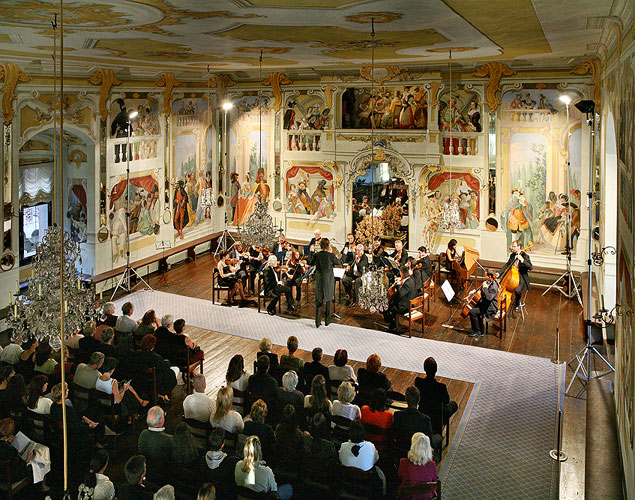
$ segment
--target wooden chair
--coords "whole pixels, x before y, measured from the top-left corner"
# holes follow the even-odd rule
[[[401,491],[400,500],[412,500],[416,496],[434,492],[436,493],[436,500],[441,500],[441,481],[440,479],[435,482],[424,482],[411,485],[406,485],[402,486]]]
[[[29,429],[28,434],[30,438],[39,443],[49,446],[53,431],[50,417],[47,415],[40,414],[27,409],[23,414],[24,420]]]
[[[422,295],[411,300],[409,304],[409,312],[403,315],[408,320],[409,326],[409,338],[412,338],[412,328],[413,322],[421,321],[421,332],[423,337],[425,326],[425,305],[427,301],[429,312],[429,293],[424,291]],[[396,320],[396,330],[399,334],[399,321],[397,315]]]
[[[72,401],[74,406],[79,410],[83,410],[89,407],[93,399],[93,393],[94,389],[88,389],[80,386],[76,384],[72,384]]]
[[[4,461],[0,461],[0,473],[1,477],[0,482],[0,492],[4,493],[2,496],[7,499],[12,500],[17,493],[30,484],[29,475],[30,471],[24,479],[17,481],[13,481],[11,473],[10,461]]]
[[[220,274],[217,268],[214,266],[212,274],[212,304],[216,304],[215,303],[216,298],[220,302],[220,291],[226,291],[229,298],[230,287],[226,286],[220,285]]]
[[[335,462],[331,461],[326,461],[321,458],[317,457],[310,453],[307,453],[305,458],[304,497],[310,500],[321,500],[327,498],[333,498],[335,491]]]
[[[361,498],[369,500],[373,500],[381,497],[377,487],[377,478],[373,470],[366,471],[353,467],[339,465],[337,471],[338,485],[339,489],[338,494],[338,498],[342,498],[342,492],[357,498]]]
[[[441,281],[442,276],[451,281],[452,281],[453,273],[452,269],[446,267],[446,256],[445,252],[440,252],[436,257],[436,278],[435,282],[440,287],[443,282]]]
[[[186,384],[186,394],[188,395],[192,393],[192,381],[193,373],[198,369],[201,375],[203,372],[203,358],[193,362],[192,359],[192,351],[189,347],[185,346],[183,347],[182,355],[172,355],[175,363],[179,368],[185,378]]]
[[[495,318],[491,321],[498,322],[499,328],[499,336],[502,342],[505,330],[506,332],[507,322],[506,323],[508,311],[507,308],[507,302],[504,295],[500,294],[498,298],[498,310]],[[490,321],[489,321],[485,320],[485,332],[487,335]]]
[[[208,449],[208,442],[210,434],[211,434],[212,428],[209,422],[202,422],[193,418],[184,418],[184,422],[187,424],[190,429],[193,438],[199,447],[204,450]]]
[[[277,493],[275,492],[256,492],[244,486],[237,486],[237,495],[239,499],[241,498],[249,500],[274,500],[278,498]]]
[[[258,312],[261,313],[261,305],[268,299],[272,300],[273,296],[265,294],[263,282],[265,280],[261,272],[257,276],[258,288],[257,292],[258,300]],[[278,307],[278,313],[282,312],[281,311],[281,307],[282,299],[280,298],[277,305]]]
[[[304,477],[304,467],[306,460],[306,454],[302,446],[296,447],[280,443],[274,444],[274,457],[273,466],[274,474],[278,483],[291,483],[295,490],[301,485]]]
[[[137,366],[136,370],[139,375],[135,378],[139,381],[139,385],[146,389],[150,390],[150,399],[152,406],[155,406],[157,401],[157,389],[156,368],[154,367]]]
[[[331,415],[331,434],[334,441],[338,443],[346,442],[349,438],[349,430],[351,423],[354,421],[341,415]]]
[[[116,428],[121,417],[118,406],[115,402],[113,394],[108,394],[99,390],[94,390],[94,401],[103,413],[108,422],[110,427]],[[131,418],[133,434],[136,434],[136,424],[137,414],[133,415],[130,415]]]
[[[247,408],[247,391],[243,391],[233,388],[233,396],[232,408],[239,413],[243,418],[250,412],[250,408]]]

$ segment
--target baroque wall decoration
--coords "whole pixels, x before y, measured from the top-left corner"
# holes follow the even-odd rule
[[[219,102],[221,102],[224,100],[227,88],[235,86],[237,82],[234,82],[229,74],[218,74],[208,79],[207,84],[209,87],[216,88]]]
[[[281,85],[288,85],[292,84],[292,80],[283,73],[272,73],[261,83],[264,85],[271,86],[273,94],[274,100],[273,108],[276,113],[280,110],[282,103],[282,94]]]
[[[162,73],[158,79],[154,84],[160,87],[165,87],[163,98],[163,106],[164,114],[166,118],[170,116],[171,110],[171,101],[173,89],[175,87],[181,86],[181,83],[177,81],[173,73]]]
[[[116,77],[111,69],[99,69],[89,78],[89,83],[96,85],[101,85],[100,92],[99,105],[100,115],[102,120],[106,120],[108,115],[107,101],[109,97],[112,86],[122,84],[117,77]]]
[[[490,112],[493,112],[497,110],[500,103],[497,93],[501,91],[500,82],[503,76],[512,76],[516,74],[516,72],[507,66],[499,62],[493,62],[489,63],[486,63],[479,67],[473,75],[477,77],[485,77],[489,76],[489,80],[487,86],[487,91],[486,95]]]
[[[587,59],[570,71],[571,74],[582,75],[591,74],[591,82],[594,87],[594,100],[596,104],[596,108],[600,106],[601,94],[601,84],[600,80],[601,72],[601,64],[599,60],[595,59]]]
[[[408,68],[404,66],[392,65],[375,65],[373,69],[371,66],[363,66],[360,70],[360,76],[368,81],[373,81],[378,85],[383,85],[385,81],[389,81],[401,73],[407,72]]]
[[[11,123],[13,119],[14,113],[12,102],[16,98],[15,91],[18,83],[25,83],[30,81],[31,77],[21,70],[13,63],[7,63],[5,64],[0,64],[0,81],[4,82],[2,89],[2,111],[5,125]]]

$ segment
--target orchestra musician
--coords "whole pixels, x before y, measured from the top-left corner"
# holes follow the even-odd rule
[[[241,281],[244,289],[246,289],[249,276],[248,267],[248,260],[245,259],[246,254],[243,249],[242,242],[236,241],[233,247],[229,252],[228,259],[232,261],[236,261],[238,266],[238,270],[236,274]]]
[[[341,253],[342,255],[342,260],[343,264],[348,264],[352,262],[355,258],[355,248],[356,246],[355,241],[355,237],[353,233],[347,233],[347,241],[344,246]]]
[[[291,251],[291,256],[288,263],[288,270],[287,274],[288,278],[288,285],[293,289],[295,288],[296,292],[295,301],[298,302],[301,300],[301,289],[302,279],[305,273],[306,269],[305,270],[306,263],[301,259],[299,251],[294,248]]]
[[[420,266],[422,282],[424,282],[429,279],[432,275],[432,266],[430,258],[428,254],[427,248],[424,246],[420,246],[418,249],[419,254],[419,258],[417,261],[417,265]]]
[[[359,289],[361,286],[361,280],[359,279],[369,265],[368,259],[364,252],[364,247],[362,244],[358,244],[355,248],[355,256],[353,261],[345,266],[346,270],[342,282],[346,292],[350,300],[348,304],[351,307],[356,305]]]
[[[389,280],[392,281],[399,275],[399,269],[407,264],[408,256],[407,251],[404,250],[403,246],[403,242],[400,240],[395,240],[395,247],[394,251],[389,255],[394,261],[397,266],[397,269],[389,269],[388,274]]]
[[[414,299],[417,295],[414,281],[410,274],[410,269],[406,266],[402,266],[400,270],[400,277],[397,281],[394,286],[396,290],[387,310],[383,312],[384,319],[389,325],[390,332],[396,331],[396,318],[397,314],[406,314],[409,310],[410,300]]]
[[[421,295],[423,286],[422,271],[421,266],[417,264],[416,258],[409,256],[407,260],[407,264],[406,264],[410,271],[412,277],[414,281],[416,290],[417,292],[417,296]]]
[[[250,289],[255,293],[255,279],[257,274],[264,266],[266,262],[266,258],[261,249],[252,244],[249,250],[247,260],[248,258],[249,281]]]
[[[236,293],[240,295],[241,299],[239,303],[239,307],[245,307],[249,305],[249,303],[246,299],[241,279],[236,275],[239,269],[239,265],[231,265],[228,261],[229,252],[227,250],[223,250],[220,255],[220,259],[217,264],[217,268],[220,276],[219,285],[229,287],[228,300],[221,304],[224,306],[231,306],[236,305],[235,301],[233,300]]]
[[[532,264],[529,255],[522,250],[522,243],[518,240],[514,240],[511,247],[512,251],[508,260],[499,273],[500,276],[504,276],[505,272],[513,265],[517,263],[519,274],[519,286],[514,291],[514,312],[518,312],[522,296],[522,291],[530,289],[530,284],[528,272],[532,269]]]
[[[272,254],[274,254],[278,259],[280,263],[284,264],[284,259],[286,255],[286,252],[292,248],[290,244],[286,240],[284,233],[280,233],[278,241],[274,244],[270,250]]]
[[[381,236],[378,235],[374,237],[373,244],[372,252],[373,256],[373,260],[378,259],[382,259],[380,258],[384,256],[384,249],[382,245],[382,243]]]
[[[320,251],[312,253],[309,257],[309,264],[316,267],[315,278],[315,295],[316,307],[315,320],[316,328],[319,328],[321,324],[321,313],[324,303],[326,303],[325,318],[325,325],[328,326],[331,322],[332,302],[334,298],[335,284],[335,278],[333,272],[334,266],[341,264],[340,260],[332,253],[332,249],[328,238],[321,238],[320,243]]]
[[[474,307],[470,307],[469,314],[472,331],[469,336],[475,338],[485,335],[484,320],[489,321],[493,320],[496,316],[498,309],[498,301],[499,285],[495,278],[495,272],[489,269],[486,273],[486,278],[481,287],[481,297]]]
[[[317,227],[314,232],[314,237],[310,240],[309,244],[310,248],[310,252],[313,253],[320,250],[319,249],[321,240],[321,230]]]
[[[270,255],[268,259],[263,272],[264,282],[264,293],[273,297],[267,307],[267,312],[272,316],[276,314],[276,307],[281,295],[285,294],[287,303],[287,312],[298,311],[294,304],[291,287],[286,284],[281,274],[282,269],[278,267],[278,258],[274,255]]]

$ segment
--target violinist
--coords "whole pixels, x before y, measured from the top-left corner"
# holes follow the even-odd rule
[[[373,256],[373,260],[381,260],[381,258],[385,256],[384,247],[383,249],[381,237],[378,235],[374,237],[373,244],[372,252]]]
[[[389,330],[392,332],[396,331],[396,318],[397,314],[404,314],[409,311],[410,301],[415,298],[417,294],[414,281],[410,274],[410,269],[406,266],[402,266],[400,270],[400,277],[394,285],[395,289],[394,298],[389,305],[388,309],[383,313],[384,319],[389,325]]]
[[[342,255],[342,260],[343,264],[350,264],[355,258],[355,248],[356,246],[355,241],[355,237],[353,233],[348,233],[347,237],[347,241],[344,246],[341,253]]]
[[[271,249],[271,253],[275,255],[281,263],[284,263],[284,258],[287,252],[290,248],[289,244],[286,240],[284,233],[280,233],[278,242],[273,245]]]
[[[495,318],[498,310],[498,300],[499,285],[495,278],[495,272],[489,269],[486,273],[486,279],[483,283],[480,289],[481,297],[474,307],[470,307],[469,314],[472,331],[469,336],[475,338],[485,335],[484,320],[490,321]]]
[[[292,289],[295,288],[296,292],[295,301],[298,302],[301,300],[301,290],[302,278],[305,272],[305,262],[301,260],[300,254],[298,250],[294,248],[291,251],[291,256],[288,263],[287,283]]]
[[[396,240],[394,243],[395,247],[394,251],[389,255],[394,261],[398,269],[407,264],[408,256],[407,251],[404,250],[403,246],[403,242],[400,240]],[[399,271],[393,268],[388,271],[388,276],[391,281],[395,279],[399,275]]]
[[[420,266],[422,282],[424,282],[429,279],[432,275],[432,266],[430,258],[428,254],[427,248],[424,246],[420,246],[418,249],[419,254],[419,258],[417,261],[417,266]]]
[[[506,273],[511,266],[517,265],[519,273],[519,285],[514,291],[514,312],[518,312],[523,290],[530,290],[530,283],[528,273],[532,268],[532,264],[529,255],[522,250],[522,243],[518,240],[514,240],[512,243],[512,252],[506,264],[504,265],[499,274],[502,276]]]
[[[406,264],[410,271],[415,284],[415,287],[417,292],[417,296],[420,296],[422,293],[423,284],[424,280],[422,278],[422,271],[421,266],[417,264],[416,258],[409,256],[407,260],[407,264]]]
[[[368,266],[368,259],[364,253],[364,247],[362,244],[358,244],[355,248],[355,256],[353,261],[345,266],[346,270],[342,282],[349,300],[348,306],[352,307],[356,304],[359,290],[361,286],[361,282],[360,278]]]
[[[317,227],[314,232],[314,237],[310,240],[309,244],[310,248],[310,252],[313,253],[320,250],[321,234],[321,230]]]
[[[273,297],[267,307],[268,314],[275,315],[277,304],[282,294],[286,295],[287,305],[287,312],[297,311],[294,305],[291,287],[285,284],[280,274],[281,270],[278,265],[278,258],[274,255],[270,255],[264,269],[264,293]]]
[[[221,304],[224,306],[232,306],[237,304],[233,299],[236,293],[240,294],[241,299],[239,303],[239,307],[245,307],[249,305],[248,301],[246,299],[242,282],[237,275],[239,269],[239,265],[231,265],[228,261],[229,252],[227,250],[223,250],[220,255],[220,259],[216,266],[220,276],[219,285],[229,287],[228,300]]]
[[[249,275],[248,270],[248,263],[245,259],[245,253],[242,246],[242,242],[236,241],[233,247],[228,256],[228,260],[237,262],[238,267],[237,276],[241,281],[245,290],[246,288]]]

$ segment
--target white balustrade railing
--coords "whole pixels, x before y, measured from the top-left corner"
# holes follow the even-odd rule
[[[322,135],[323,131],[319,130],[288,130],[286,132],[285,151],[308,151],[315,152],[321,150]]]
[[[554,114],[549,110],[545,109],[508,109],[502,111],[502,119],[508,121],[522,123],[537,123],[541,124],[546,123],[551,123]]]
[[[479,141],[481,137],[480,134],[460,132],[453,132],[445,131],[441,133],[441,146],[444,155],[475,156],[479,154]],[[450,134],[452,139],[450,142]]]

